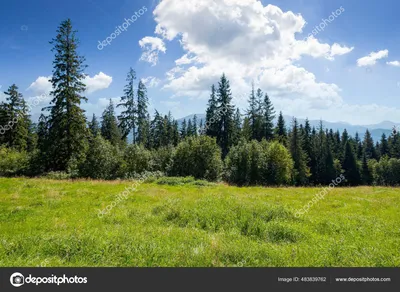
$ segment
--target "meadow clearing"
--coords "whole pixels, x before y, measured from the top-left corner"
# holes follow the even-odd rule
[[[171,185],[174,180],[164,180],[140,184],[126,198],[119,196],[133,182],[125,181],[62,181],[42,179],[0,178],[0,266],[46,267],[72,267],[101,266],[112,267],[129,266],[152,267],[362,267],[400,267],[400,188],[378,187],[334,188],[306,214],[297,219],[295,211],[307,204],[322,188],[288,188],[238,187],[187,180],[184,184]],[[116,201],[107,214],[98,213]]]

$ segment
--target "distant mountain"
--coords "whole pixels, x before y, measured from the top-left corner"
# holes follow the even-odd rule
[[[371,132],[371,135],[375,142],[380,140],[383,133],[388,137],[392,132],[393,127],[396,126],[400,128],[400,123],[396,123],[389,121],[384,121],[378,124],[364,125],[354,125],[344,122],[330,122],[322,120],[324,128],[333,129],[334,131],[338,130],[341,134],[345,128],[349,134],[354,137],[357,132],[362,140],[367,129]],[[188,122],[188,120],[193,118],[195,114],[189,115],[178,120],[179,127],[185,118]],[[318,120],[309,120],[311,127],[319,127],[320,121]],[[206,114],[196,114],[199,124],[202,119],[204,125]],[[288,116],[284,116],[288,128],[291,126],[292,116]],[[304,124],[306,119],[297,119],[299,123]]]

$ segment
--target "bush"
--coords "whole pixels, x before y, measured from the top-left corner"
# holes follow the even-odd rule
[[[168,172],[170,176],[192,176],[197,179],[204,179],[212,181],[218,180],[222,172],[223,165],[221,158],[221,151],[219,147],[216,143],[215,139],[205,136],[201,136],[199,137],[190,137],[178,145],[175,153],[174,153],[171,166]]]
[[[203,180],[197,180],[196,181],[194,177],[163,177],[155,181],[157,184],[162,185],[169,185],[173,186],[180,185],[187,185],[204,186],[208,186],[213,184]]]
[[[373,171],[375,183],[379,185],[390,185],[394,186],[396,185],[400,185],[400,159],[391,158],[383,157],[379,162],[373,163]]]
[[[66,180],[71,179],[71,175],[70,174],[66,172],[57,171],[55,172],[50,172],[45,175],[44,178],[48,179],[57,180]]]
[[[26,152],[20,152],[16,150],[9,148],[4,147],[6,146],[0,146],[0,176],[11,176],[24,175],[27,171],[29,167],[29,163],[30,157]]]
[[[157,171],[166,172],[172,163],[173,155],[174,157],[175,150],[173,146],[167,146],[165,147],[160,147],[159,149],[155,149],[151,151],[152,157],[152,169],[153,171]]]
[[[228,182],[240,185],[253,185],[257,184],[266,185],[279,185],[287,183],[290,181],[293,168],[293,163],[290,154],[286,148],[278,142],[274,142],[270,144],[265,141],[259,142],[255,141],[247,142],[243,140],[236,146],[232,148],[227,157],[225,163],[225,177]]]
[[[79,171],[81,176],[96,179],[114,179],[120,176],[121,172],[120,171],[121,164],[123,164],[122,158],[119,149],[111,144],[111,143],[100,136],[96,136],[91,140],[89,149],[86,155],[86,159],[79,167]]]
[[[124,153],[124,160],[126,164],[123,171],[124,171],[125,176],[133,177],[146,171],[150,171],[152,162],[152,153],[141,145],[129,145],[126,149]]]

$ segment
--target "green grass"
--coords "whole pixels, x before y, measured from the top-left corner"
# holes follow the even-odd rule
[[[109,213],[99,218],[98,211],[115,201],[118,194],[122,193],[130,182],[60,181],[40,179],[12,179],[0,178],[0,266],[120,266],[227,267],[246,266],[281,267],[400,267],[400,189],[376,187],[342,188],[333,189],[304,216],[297,218],[293,215],[321,190],[317,188],[240,188],[215,184],[186,184],[170,185],[167,180],[137,186],[137,190],[131,193],[126,200],[121,200]]]

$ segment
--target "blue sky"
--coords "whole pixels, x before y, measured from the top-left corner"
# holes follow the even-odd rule
[[[52,1],[47,0],[16,0],[3,2],[0,14],[0,83],[2,91],[15,82],[28,100],[49,90],[45,77],[51,76],[53,56],[49,42],[61,21],[70,18],[81,42],[78,52],[86,57],[89,103],[84,105],[88,115],[95,113],[99,116],[110,98],[117,99],[121,95],[129,67],[134,67],[139,78],[145,78],[153,107],[165,113],[170,109],[176,118],[196,113],[204,113],[211,84],[218,81],[218,76],[225,72],[230,80],[237,105],[242,108],[246,106],[245,99],[252,81],[270,95],[277,110],[282,110],[284,114],[333,121],[343,121],[355,124],[370,124],[388,120],[400,123],[400,70],[399,35],[399,20],[396,14],[400,5],[397,1],[366,1],[282,0],[278,1],[236,0],[149,0],[126,1],[86,0]],[[144,6],[148,9],[133,23],[100,51],[97,44],[106,38]],[[343,11],[309,39],[304,40],[320,23],[342,6]],[[33,110],[33,117],[37,116],[45,102]]]

